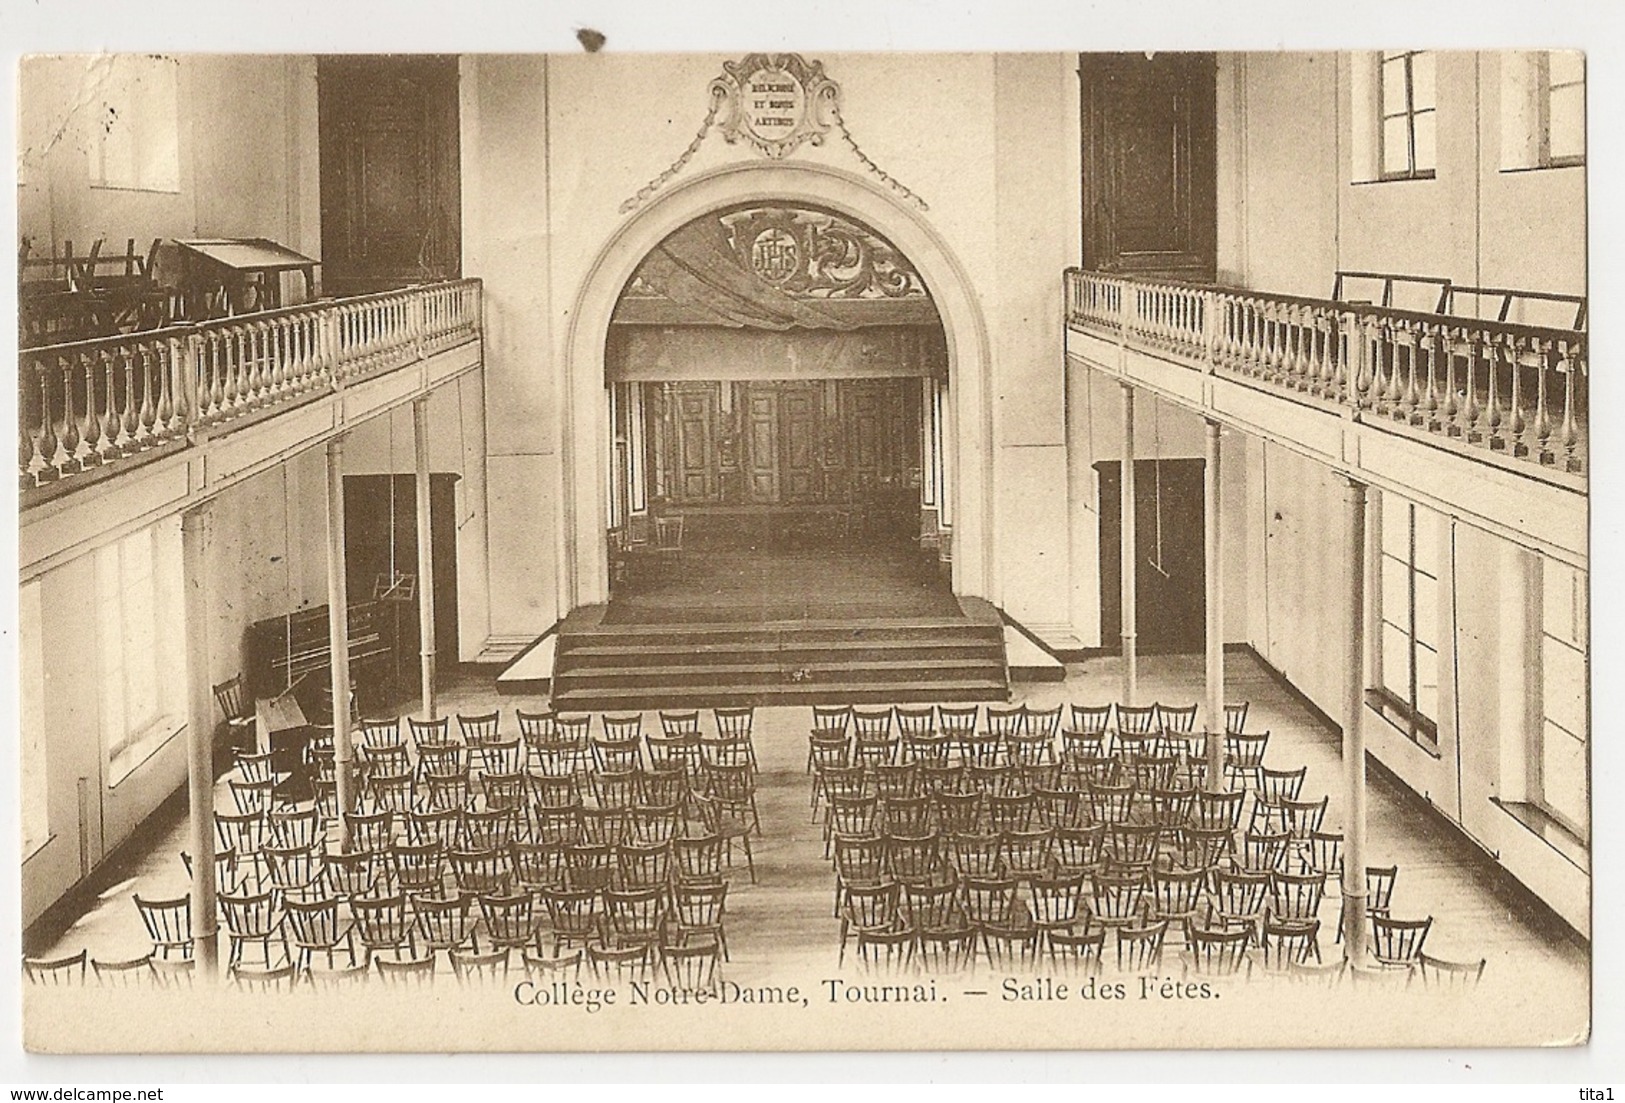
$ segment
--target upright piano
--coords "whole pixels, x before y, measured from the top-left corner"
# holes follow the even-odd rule
[[[323,605],[256,622],[247,629],[246,672],[250,692],[255,699],[276,697],[292,690],[308,718],[325,718],[330,706],[322,691],[328,684],[331,654],[327,606]],[[365,601],[348,606],[348,634],[351,677],[357,697],[365,707],[380,705],[392,696],[393,656],[397,643],[394,638],[394,620],[378,601]]]

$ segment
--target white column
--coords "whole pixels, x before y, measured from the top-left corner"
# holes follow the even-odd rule
[[[1343,851],[1342,920],[1345,956],[1353,966],[1363,964],[1367,956],[1367,928],[1365,871],[1366,797],[1365,744],[1362,722],[1364,689],[1366,554],[1366,485],[1349,477],[1345,489],[1347,603],[1345,610],[1345,690],[1342,749],[1347,810]]]
[[[425,719],[436,719],[435,681],[436,667],[435,619],[431,517],[430,470],[428,424],[428,395],[413,400],[416,505],[422,713]]]
[[[207,633],[208,619],[208,585],[206,575],[206,549],[211,529],[210,504],[206,502],[182,513],[183,601],[186,632],[188,699],[187,744],[189,828],[189,849],[193,865],[190,898],[190,908],[196,967],[203,979],[213,979],[218,971],[217,918],[215,863],[213,739],[216,707],[211,686]]]
[[[354,810],[349,700],[350,690],[343,473],[343,436],[328,441],[326,452],[328,484],[328,575],[330,660],[337,802],[340,814],[338,827],[341,849],[349,848],[349,826],[342,813]]]
[[[1205,589],[1206,618],[1205,633],[1207,738],[1207,788],[1214,793],[1224,788],[1225,721],[1224,706],[1224,622],[1223,618],[1221,484],[1221,426],[1212,419],[1205,421],[1204,516]]]
[[[1120,568],[1121,576],[1121,628],[1123,667],[1122,704],[1133,705],[1137,701],[1136,606],[1136,503],[1134,465],[1134,390],[1132,384],[1123,382],[1122,387],[1122,411],[1121,516]]]

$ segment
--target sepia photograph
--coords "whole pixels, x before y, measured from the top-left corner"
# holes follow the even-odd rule
[[[1074,35],[1044,51],[785,48],[648,52],[582,25],[567,47],[489,51],[227,49],[25,50],[16,59],[18,566],[16,700],[22,1046],[34,1054],[887,1050],[1159,1050],[1586,1046],[1594,1028],[1587,58],[1573,39],[1440,49],[1398,23],[1357,49],[1101,49]]]

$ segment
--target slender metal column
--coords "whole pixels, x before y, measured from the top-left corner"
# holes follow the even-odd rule
[[[337,803],[339,811],[339,836],[341,848],[347,851],[350,844],[349,824],[343,813],[355,810],[353,787],[353,752],[350,724],[350,685],[343,473],[343,435],[330,439],[326,449],[328,488],[328,570],[330,661]]]
[[[215,860],[213,737],[216,721],[210,674],[208,638],[208,588],[206,574],[206,547],[210,534],[210,504],[206,502],[182,513],[183,600],[186,634],[188,697],[187,747],[189,830],[189,851],[192,857],[190,908],[196,968],[203,979],[212,980],[218,974],[217,895]]]
[[[1204,530],[1206,622],[1205,633],[1207,740],[1207,788],[1216,793],[1224,788],[1225,723],[1224,704],[1224,620],[1223,616],[1220,427],[1217,421],[1207,419],[1204,477]]]
[[[418,586],[419,602],[422,710],[425,719],[437,718],[435,692],[436,659],[432,537],[431,528],[429,443],[428,430],[428,396],[423,396],[413,401],[417,522]]]
[[[1352,966],[1362,965],[1368,957],[1365,847],[1366,825],[1366,788],[1365,743],[1363,727],[1364,667],[1366,627],[1365,602],[1366,570],[1366,485],[1349,477],[1345,488],[1347,596],[1345,650],[1345,696],[1343,714],[1342,758],[1345,775],[1347,814],[1343,851],[1342,916],[1345,955]]]
[[[1120,552],[1121,594],[1121,626],[1123,669],[1122,704],[1133,705],[1137,702],[1136,605],[1136,561],[1137,557],[1134,426],[1134,388],[1126,381],[1122,386],[1122,416],[1123,452],[1121,467],[1121,547]]]

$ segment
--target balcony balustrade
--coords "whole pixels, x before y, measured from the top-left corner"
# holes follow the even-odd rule
[[[480,336],[481,284],[474,278],[364,296],[320,302],[233,318],[72,343],[21,349],[19,356],[20,485],[24,492],[50,485],[67,487],[88,473],[136,465],[196,442],[201,436],[222,433],[360,381],[407,365]]]
[[[1067,323],[1074,328],[1200,371],[1227,376],[1257,388],[1336,407],[1363,423],[1414,435],[1446,448],[1493,455],[1552,471],[1583,475],[1587,472],[1588,358],[1587,333],[1227,288],[1129,278],[1070,269],[1065,278]]]

